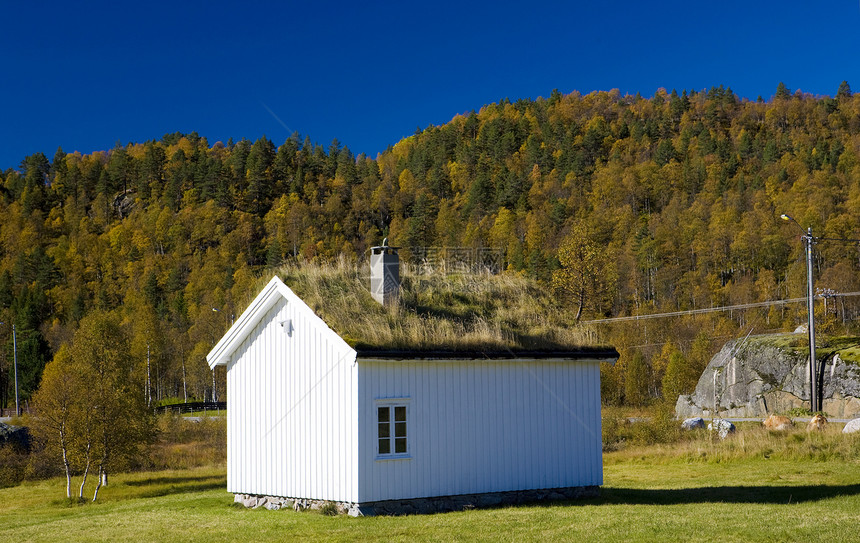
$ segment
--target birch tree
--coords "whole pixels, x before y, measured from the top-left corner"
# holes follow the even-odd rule
[[[81,325],[73,340],[72,355],[89,382],[87,398],[93,407],[94,448],[97,465],[98,482],[92,500],[97,501],[99,489],[108,482],[108,473],[121,459],[137,456],[152,434],[152,420],[147,410],[143,390],[143,379],[135,375],[135,364],[131,355],[129,337],[120,325],[117,318],[109,313],[95,312],[81,320]]]
[[[72,366],[72,361],[69,350],[63,346],[44,370],[41,386],[34,397],[34,404],[39,415],[34,420],[32,428],[35,435],[43,441],[48,449],[56,452],[61,458],[66,480],[66,497],[71,499],[72,457],[73,433],[74,429],[72,423],[80,392],[80,383],[77,375]]]
[[[37,396],[38,414],[36,421],[37,433],[45,438],[48,445],[57,449],[67,480],[66,496],[71,498],[71,479],[74,472],[82,475],[79,493],[81,499],[92,467],[96,468],[98,478],[92,499],[96,502],[100,488],[107,484],[109,472],[141,454],[153,435],[153,423],[143,392],[143,379],[136,373],[128,336],[115,315],[96,311],[82,319],[69,347],[63,347],[48,366]]]
[[[561,268],[553,272],[553,286],[558,290],[569,295],[577,305],[575,319],[579,321],[585,309],[601,310],[611,298],[614,293],[616,280],[616,272],[606,247],[601,245],[592,239],[591,234],[584,225],[578,223],[564,240],[558,252]]]

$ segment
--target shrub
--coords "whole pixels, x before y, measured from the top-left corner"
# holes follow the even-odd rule
[[[15,486],[21,483],[24,478],[28,457],[28,453],[18,445],[9,444],[9,445],[0,446],[0,488]]]
[[[622,424],[619,420],[618,417],[614,415],[605,415],[602,419],[602,437],[603,451],[606,452],[616,450],[620,447],[621,441],[620,432]]]
[[[636,417],[632,418],[623,410],[619,408],[603,408],[602,429],[603,448],[604,452],[619,450],[628,443],[638,446],[672,443],[678,442],[686,436],[681,430],[679,421],[675,420],[673,407],[666,402],[660,402],[643,411],[636,413]]]
[[[328,516],[335,516],[339,514],[339,510],[338,509],[337,504],[331,501],[326,501],[319,509],[320,514]]]

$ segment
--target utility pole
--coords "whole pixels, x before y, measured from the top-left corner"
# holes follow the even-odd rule
[[[16,329],[14,324],[12,324],[13,338],[13,353],[14,363],[15,385],[16,416],[21,416],[21,412],[20,408],[19,399],[18,371],[17,366],[17,350]]]
[[[807,230],[807,234],[804,238],[806,244],[807,276],[807,299],[808,321],[808,336],[810,356],[810,372],[811,410],[813,413],[821,410],[818,399],[818,393],[816,365],[816,357],[814,307],[813,268],[813,246],[814,240],[811,225]]]
[[[794,222],[804,233],[801,238],[804,242],[806,247],[807,281],[807,298],[809,357],[810,401],[810,409],[813,413],[821,410],[820,402],[818,401],[817,386],[816,357],[814,309],[813,257],[813,246],[815,239],[813,235],[811,226],[804,230],[800,224],[792,217],[786,214],[781,214],[780,219],[787,221]]]
[[[12,324],[13,342],[14,375],[15,389],[15,398],[16,416],[21,416],[21,412],[20,408],[19,399],[18,373],[17,366],[17,350],[16,329],[14,324]],[[0,326],[5,323],[0,322]]]

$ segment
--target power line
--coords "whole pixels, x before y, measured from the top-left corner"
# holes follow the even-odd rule
[[[767,307],[777,305],[785,305],[791,303],[807,302],[807,297],[777,300],[762,302],[698,309],[652,314],[609,318],[586,321],[581,322],[580,324],[593,324],[614,322],[631,321],[658,318],[727,311],[740,310],[761,307]],[[860,292],[851,292],[849,293],[836,293],[827,295],[827,297],[839,297],[860,296]]]

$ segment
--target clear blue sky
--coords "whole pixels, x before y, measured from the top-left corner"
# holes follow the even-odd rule
[[[196,131],[211,141],[269,136],[278,146],[294,130],[326,146],[336,138],[355,152],[373,156],[420,127],[448,122],[453,116],[502,99],[547,97],[555,87],[564,93],[617,89],[650,97],[658,87],[697,90],[725,84],[742,97],[771,99],[778,83],[818,95],[833,95],[843,79],[860,92],[860,4],[857,0],[820,3],[806,1],[638,2],[316,2],[154,1],[138,2],[31,2],[0,0],[0,168],[17,167],[24,156],[42,151],[51,159],[57,148],[85,153],[112,148],[115,144],[158,139],[166,133]]]

